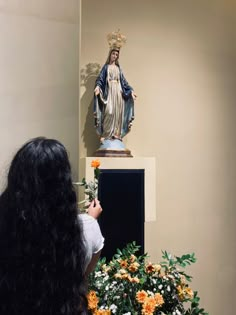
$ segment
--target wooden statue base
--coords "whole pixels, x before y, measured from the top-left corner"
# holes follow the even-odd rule
[[[130,157],[134,157],[131,155],[131,151],[126,149],[124,150],[120,150],[104,149],[98,149],[94,154],[95,157],[126,157],[124,158]]]

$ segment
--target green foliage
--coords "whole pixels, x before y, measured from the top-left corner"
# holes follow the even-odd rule
[[[188,283],[193,278],[185,273],[184,268],[196,262],[196,258],[194,253],[180,256],[182,257],[174,256],[164,250],[162,253],[163,262],[156,264],[148,263],[148,254],[138,255],[140,247],[134,241],[122,249],[118,249],[111,261],[107,263],[105,257],[99,261],[95,271],[90,275],[89,282],[89,288],[91,292],[94,291],[98,300],[96,307],[90,309],[92,315],[97,313],[99,309],[99,314],[134,315],[134,314],[141,315],[160,315],[158,314],[167,315],[209,315],[199,305],[200,300],[196,292],[193,292]],[[139,295],[141,291],[146,296],[144,301],[140,303]],[[152,307],[152,312],[145,313],[145,309],[149,303]]]
[[[82,213],[87,211],[87,207],[89,206],[90,202],[96,198],[97,198],[98,188],[98,183],[99,179],[100,171],[99,167],[94,167],[94,180],[92,181],[87,181],[84,177],[81,182],[76,182],[73,184],[84,187],[84,189],[85,199],[79,202],[79,205],[81,212]]]

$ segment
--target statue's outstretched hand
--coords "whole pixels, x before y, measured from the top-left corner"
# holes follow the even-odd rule
[[[97,86],[94,91],[94,92],[96,96],[100,94],[100,90],[98,86]]]
[[[134,101],[135,99],[136,101],[137,96],[134,92],[133,90],[131,94]]]

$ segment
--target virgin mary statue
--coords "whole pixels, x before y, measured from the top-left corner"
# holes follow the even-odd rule
[[[96,156],[125,156],[123,157],[131,156],[130,151],[126,149],[122,140],[125,135],[130,131],[134,117],[134,101],[136,97],[133,89],[126,80],[119,64],[119,57],[120,49],[127,39],[122,35],[118,32],[114,32],[108,35],[108,41],[110,49],[107,59],[98,76],[95,84],[94,97],[94,107],[95,127],[100,139],[100,147],[95,153]]]

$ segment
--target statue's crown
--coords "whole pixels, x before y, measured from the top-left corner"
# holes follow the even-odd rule
[[[107,36],[107,38],[110,50],[117,50],[119,51],[122,46],[126,43],[126,37],[119,32],[121,30],[118,30],[118,31],[110,33]]]

